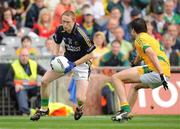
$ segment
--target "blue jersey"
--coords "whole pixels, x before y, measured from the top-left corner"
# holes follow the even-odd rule
[[[84,32],[76,23],[73,28],[71,33],[67,33],[63,28],[63,26],[59,26],[56,30],[53,37],[55,42],[58,44],[60,44],[63,40],[65,44],[65,51],[64,55],[68,60],[73,62],[79,59],[85,55],[92,52],[95,48],[95,46],[93,42],[90,39]]]

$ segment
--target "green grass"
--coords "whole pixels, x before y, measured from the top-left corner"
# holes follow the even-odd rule
[[[164,116],[157,115],[155,116],[135,116],[132,120],[123,123],[113,122],[110,120],[110,116],[84,116],[78,121],[74,121],[73,117],[72,116],[66,117],[43,117],[38,121],[34,122],[29,120],[29,117],[14,116],[0,117],[0,129],[180,129],[180,115],[172,116],[173,115],[167,116],[168,115]]]

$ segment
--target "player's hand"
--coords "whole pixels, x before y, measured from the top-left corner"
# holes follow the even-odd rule
[[[65,74],[71,71],[76,65],[74,62],[68,61],[69,66],[66,68],[65,68],[64,72]]]
[[[165,90],[168,90],[168,84],[164,75],[162,74],[160,74],[161,82]]]

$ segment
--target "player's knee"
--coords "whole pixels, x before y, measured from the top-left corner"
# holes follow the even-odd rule
[[[112,82],[116,82],[114,81],[118,80],[118,78],[117,74],[114,74],[114,76],[113,74],[111,78]]]
[[[41,80],[41,84],[42,86],[46,86],[50,83],[48,81],[42,78]]]

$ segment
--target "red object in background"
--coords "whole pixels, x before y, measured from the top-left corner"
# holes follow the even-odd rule
[[[137,101],[132,111],[136,114],[173,114],[180,115],[180,73],[172,73],[169,82],[169,90],[167,91],[164,90],[163,87],[157,88],[153,90],[149,89],[144,89],[139,91],[139,93]],[[92,91],[87,93],[87,101],[85,110],[85,114],[88,115],[100,115],[102,114],[101,101],[101,89],[107,81],[108,77],[102,74],[91,74],[90,81],[90,86],[88,87],[88,91]],[[128,93],[128,89],[131,87],[129,83],[128,85],[124,86],[127,87],[127,95]]]
[[[51,27],[46,27],[39,24],[34,24],[33,27],[32,31],[36,31],[35,32],[37,31],[39,36],[42,37],[47,38],[51,36],[55,31],[55,27],[53,27],[54,25],[49,26]],[[50,28],[50,29],[49,30],[49,28]]]
[[[136,103],[133,109],[133,113],[138,114],[176,114],[180,115],[180,74],[171,74],[171,78],[168,83],[170,89],[165,91],[162,86],[153,90],[149,89],[150,90],[145,90],[143,89],[138,91],[138,98]],[[129,85],[128,88],[130,87]]]

